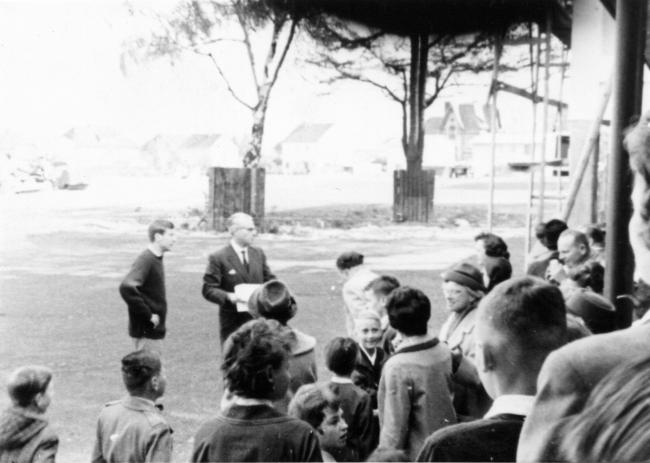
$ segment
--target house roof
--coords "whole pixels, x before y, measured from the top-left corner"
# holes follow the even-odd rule
[[[215,142],[221,138],[222,134],[192,134],[188,135],[172,134],[158,134],[149,140],[142,146],[142,150],[147,151],[154,151],[162,146],[169,150],[177,151],[178,150],[184,150],[205,149],[213,146]]]
[[[213,145],[222,136],[219,134],[195,134],[190,136],[180,145],[179,149],[201,149],[208,148]]]
[[[478,133],[484,130],[486,126],[486,122],[477,115],[474,104],[470,103],[463,103],[459,104],[448,102],[445,103],[445,113],[443,117],[431,117],[425,121],[424,130],[426,134],[439,134],[444,132],[444,128],[450,116],[454,114],[457,122],[462,131],[466,133]]]
[[[475,109],[473,104],[460,104],[457,108],[462,124],[466,132],[479,132],[482,127],[481,121],[476,113]]]
[[[63,134],[64,137],[73,142],[81,144],[120,146],[137,146],[132,140],[120,134],[117,130],[110,127],[90,126],[80,126],[78,127],[72,127]]]
[[[322,137],[334,124],[329,123],[303,123],[291,132],[280,144],[293,143],[317,143]]]

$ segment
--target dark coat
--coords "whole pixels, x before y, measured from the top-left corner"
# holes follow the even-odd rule
[[[43,415],[35,413],[20,407],[11,407],[0,415],[0,463],[54,463],[58,445],[58,438],[53,430]]]
[[[383,349],[377,348],[377,352],[374,363],[371,363],[369,358],[363,352],[359,346],[357,357],[355,364],[355,368],[352,374],[353,383],[366,391],[370,396],[373,409],[377,409],[377,392],[379,387],[379,383],[383,366],[387,359],[387,355]]]
[[[525,416],[505,414],[486,419],[481,419],[465,423],[460,423],[440,429],[431,435],[425,442],[417,457],[417,461],[424,462],[484,462],[488,461],[503,462],[515,462],[517,446]]]
[[[265,405],[242,406],[234,405],[213,419],[203,424],[195,436],[191,462],[235,462],[239,461],[282,462],[295,461],[299,462],[322,461],[318,438],[315,431],[308,423],[285,415]]]
[[[232,332],[236,331],[239,327],[253,318],[249,312],[238,312],[235,304],[229,300],[227,294],[234,292],[235,286],[241,284],[260,284],[275,278],[268,267],[265,254],[260,248],[250,246],[247,250],[249,266],[248,272],[230,244],[210,255],[208,265],[204,275],[202,293],[205,299],[219,305],[220,335],[222,344]]]

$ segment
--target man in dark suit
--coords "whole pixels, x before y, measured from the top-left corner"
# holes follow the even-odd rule
[[[244,303],[249,301],[239,300],[235,293],[235,286],[242,284],[260,284],[275,278],[268,267],[265,254],[261,249],[251,246],[256,234],[256,229],[252,217],[246,213],[237,212],[230,216],[227,221],[228,229],[232,237],[229,244],[209,256],[209,261],[203,280],[202,294],[207,300],[219,305],[220,337],[222,345],[228,336],[252,317],[247,311],[241,312],[237,311],[237,302]]]

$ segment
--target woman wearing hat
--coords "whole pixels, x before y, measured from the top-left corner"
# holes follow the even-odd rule
[[[296,315],[297,305],[287,286],[279,280],[270,280],[254,291],[249,300],[249,312],[256,318],[272,319],[279,322],[283,330],[287,330],[287,334],[291,342],[291,354],[289,360],[289,371],[291,375],[289,390],[286,397],[275,403],[275,408],[286,413],[291,396],[304,384],[316,383],[317,377],[317,370],[315,356],[316,339],[288,325],[288,321]]]
[[[443,325],[439,334],[440,340],[446,343],[461,361],[464,370],[469,371],[474,380],[455,385],[454,405],[458,415],[481,418],[490,406],[490,400],[478,379],[474,365],[474,341],[473,336],[478,304],[486,292],[483,282],[483,276],[480,270],[469,263],[461,262],[442,274],[443,284],[443,292],[449,316]]]

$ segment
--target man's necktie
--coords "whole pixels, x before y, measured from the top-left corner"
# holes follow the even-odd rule
[[[248,273],[249,269],[249,262],[248,262],[246,254],[247,254],[245,250],[242,250],[242,261],[245,268]]]

